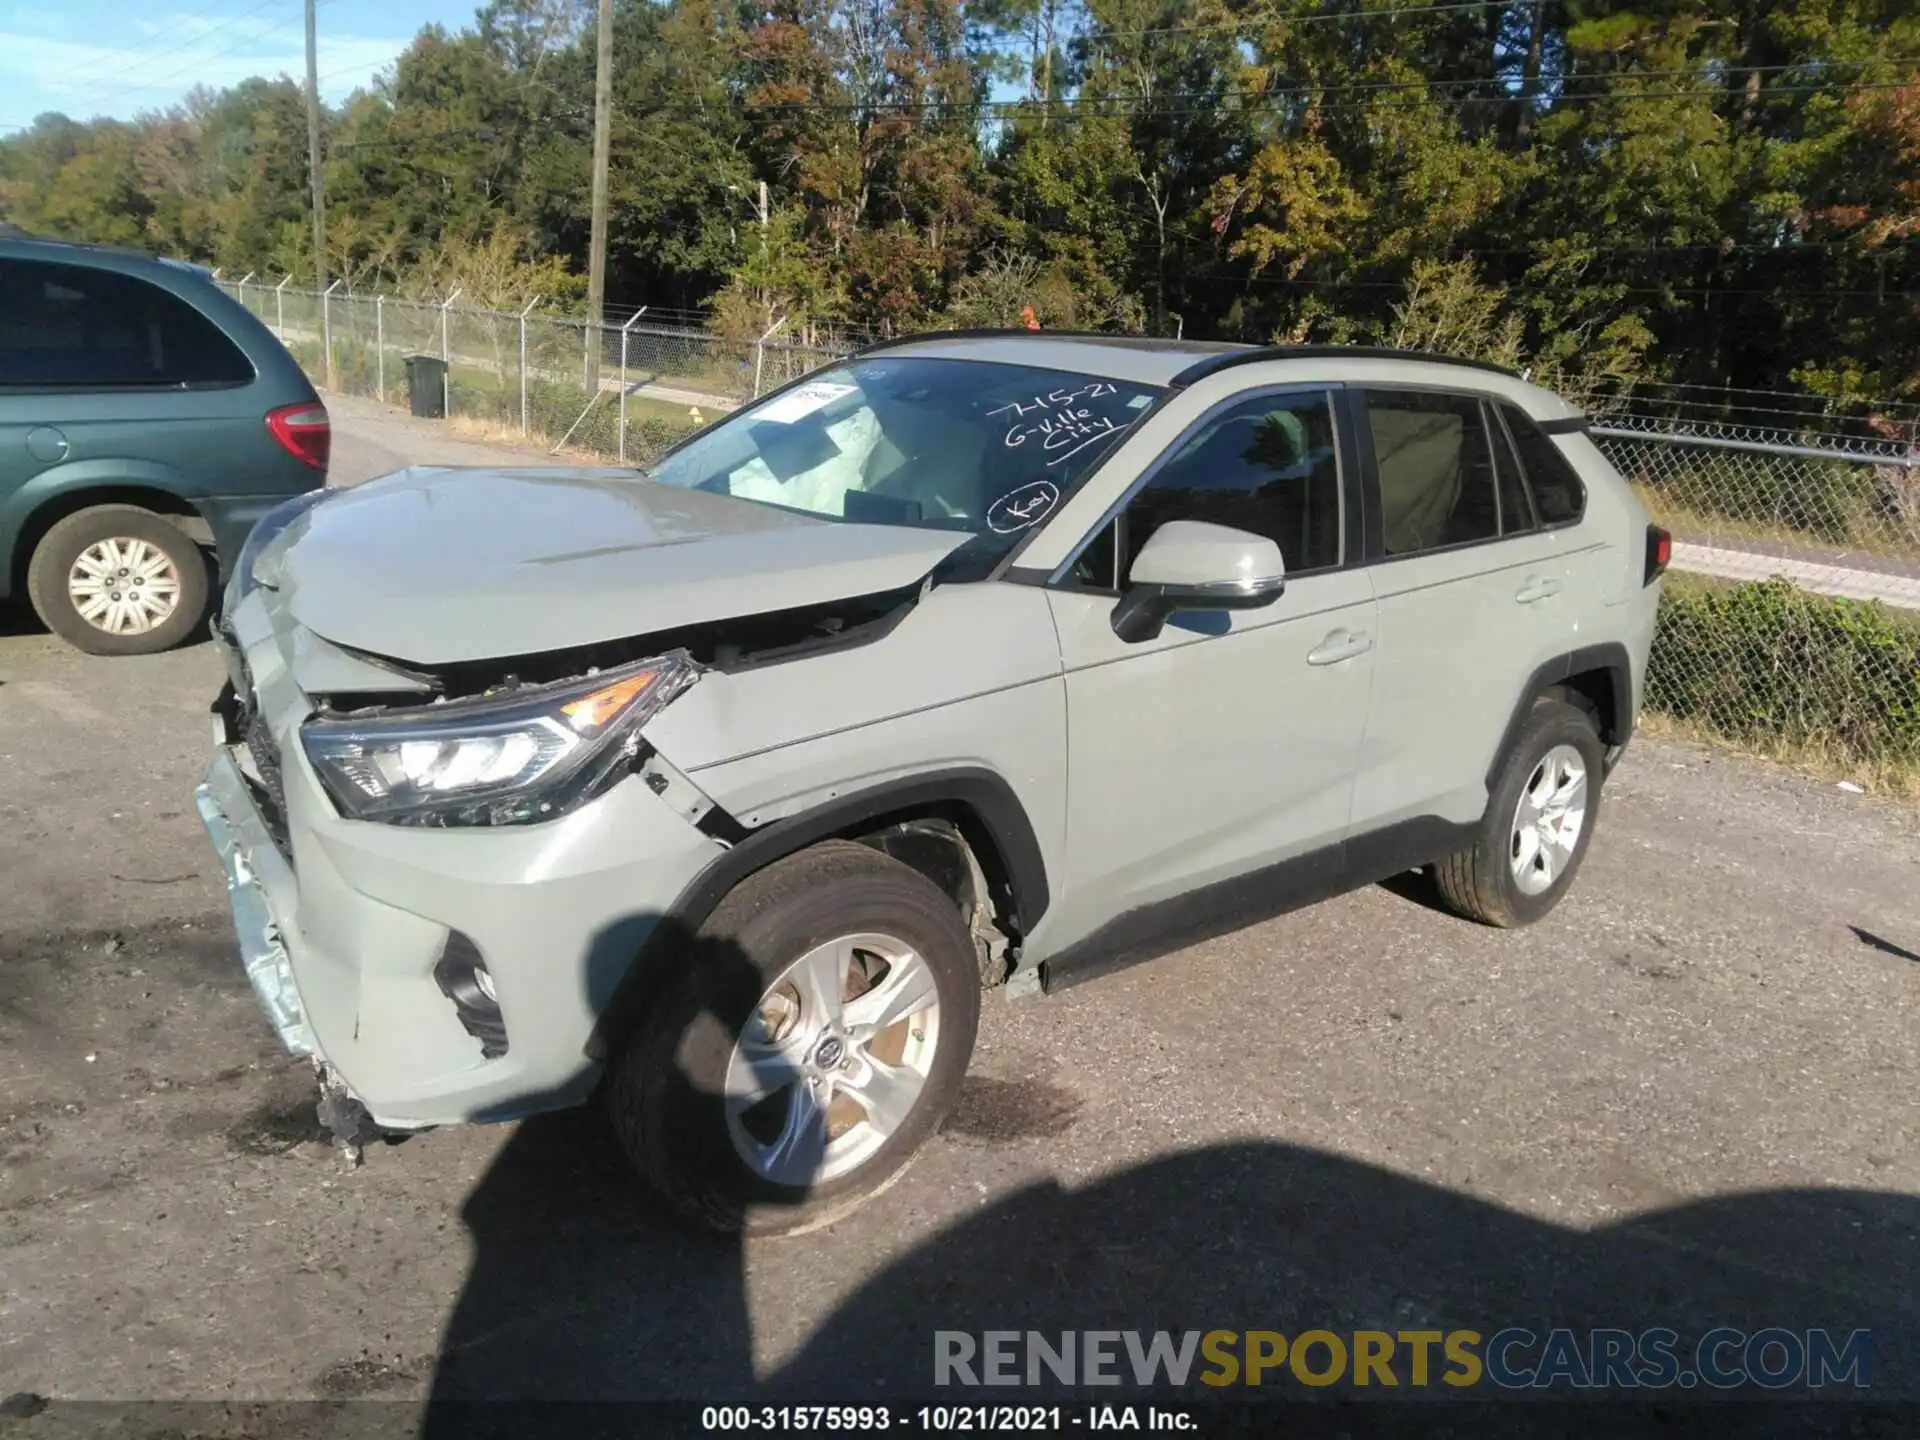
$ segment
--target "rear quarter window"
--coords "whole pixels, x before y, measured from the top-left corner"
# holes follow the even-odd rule
[[[1568,524],[1579,521],[1583,515],[1586,496],[1584,483],[1554,440],[1529,417],[1515,406],[1503,404],[1501,408],[1503,418],[1520,459],[1540,523],[1545,526]]]
[[[20,387],[94,388],[152,387],[193,388],[241,385],[254,379],[254,368],[243,352],[214,323],[183,299],[137,276],[68,264],[0,259],[0,385]]]

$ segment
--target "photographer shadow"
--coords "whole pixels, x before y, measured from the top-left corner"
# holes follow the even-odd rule
[[[1173,1152],[1074,1186],[1042,1179],[969,1211],[902,1257],[879,1264],[874,1241],[901,1206],[958,1208],[935,1185],[989,1156],[953,1137],[934,1139],[936,1157],[863,1212],[802,1237],[744,1242],[687,1233],[651,1210],[597,1108],[523,1121],[462,1206],[473,1263],[444,1332],[423,1434],[471,1433],[463,1400],[791,1400],[835,1404],[1129,1399],[1138,1395],[1121,1345],[1118,1386],[995,1388],[935,1384],[935,1332],[1196,1331],[1477,1331],[1671,1327],[1686,1343],[1717,1327],[1871,1333],[1866,1390],[1812,1392],[1816,1397],[1919,1400],[1914,1291],[1920,1268],[1920,1200],[1895,1192],[1801,1189],[1726,1196],[1648,1212],[1590,1230],[1551,1224],[1465,1193],[1320,1150],[1252,1141]],[[1449,1387],[1437,1347],[1428,1386],[1408,1388],[1404,1354],[1397,1391],[1315,1390],[1278,1371],[1259,1394],[1301,1400],[1335,1395],[1334,1412],[1377,1399],[1487,1399],[1493,1386]],[[816,1304],[807,1341],[771,1374],[756,1368],[754,1315]],[[1741,1433],[1797,1433],[1804,1411],[1781,1404],[1738,1410]],[[746,957],[677,936],[668,951],[750,971]],[[823,1251],[835,1274],[866,1277],[839,1303],[816,1299]],[[1212,1399],[1221,1393],[1194,1382],[1209,1366],[1197,1358],[1182,1399]],[[1707,1392],[1667,1389],[1658,1398],[1670,1408]],[[1534,1393],[1564,1400],[1574,1389],[1560,1383]],[[631,929],[609,939],[610,949],[635,942]]]

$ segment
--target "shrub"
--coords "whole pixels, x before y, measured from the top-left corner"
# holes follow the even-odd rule
[[[1920,623],[1879,606],[1810,594],[1781,578],[1729,587],[1672,575],[1669,579],[1657,623],[1646,693],[1646,707],[1708,728],[1731,740],[1760,747],[1813,750],[1840,760],[1901,769],[1920,765]]]

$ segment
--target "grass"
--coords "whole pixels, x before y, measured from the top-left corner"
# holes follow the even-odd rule
[[[1763,521],[1706,509],[1689,508],[1662,494],[1656,487],[1636,483],[1633,488],[1654,519],[1681,539],[1702,542],[1716,537],[1781,543],[1806,548],[1809,552],[1837,554],[1851,552],[1896,559],[1920,559],[1920,537],[1909,536],[1894,524],[1856,521],[1841,538],[1782,521]]]
[[[1655,636],[1644,705],[1649,720],[1684,738],[1709,740],[1815,772],[1850,779],[1876,791],[1920,797],[1920,621],[1884,607],[1811,594],[1783,580],[1738,584],[1692,576],[1668,575]]]

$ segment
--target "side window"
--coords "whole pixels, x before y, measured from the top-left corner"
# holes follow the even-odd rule
[[[137,277],[79,266],[33,261],[0,261],[0,385],[77,387],[152,386],[176,387],[241,384],[252,380],[255,371],[244,355],[211,321],[177,297]]]
[[[1369,421],[1377,466],[1386,554],[1394,556],[1497,538],[1500,532],[1492,449],[1481,402],[1473,397],[1409,391],[1372,391],[1367,394]]]
[[[1228,406],[1206,419],[1198,430],[1181,441],[1124,512],[1124,568],[1126,572],[1158,526],[1175,519],[1197,520],[1233,527],[1270,538],[1279,545],[1289,575],[1324,569],[1340,564],[1342,544],[1339,473],[1331,395],[1323,391],[1258,396]]]
[[[1068,573],[1069,582],[1078,587],[1100,591],[1112,591],[1118,588],[1116,577],[1121,520],[1115,519],[1104,526],[1097,536],[1081,550]]]
[[[1514,449],[1503,427],[1497,424],[1489,424],[1498,489],[1501,532],[1503,536],[1522,533],[1538,528],[1533,505]]]
[[[1548,526],[1576,522],[1584,513],[1585,488],[1576,471],[1554,441],[1535,422],[1516,407],[1504,404],[1500,410],[1518,451],[1541,523]]]

